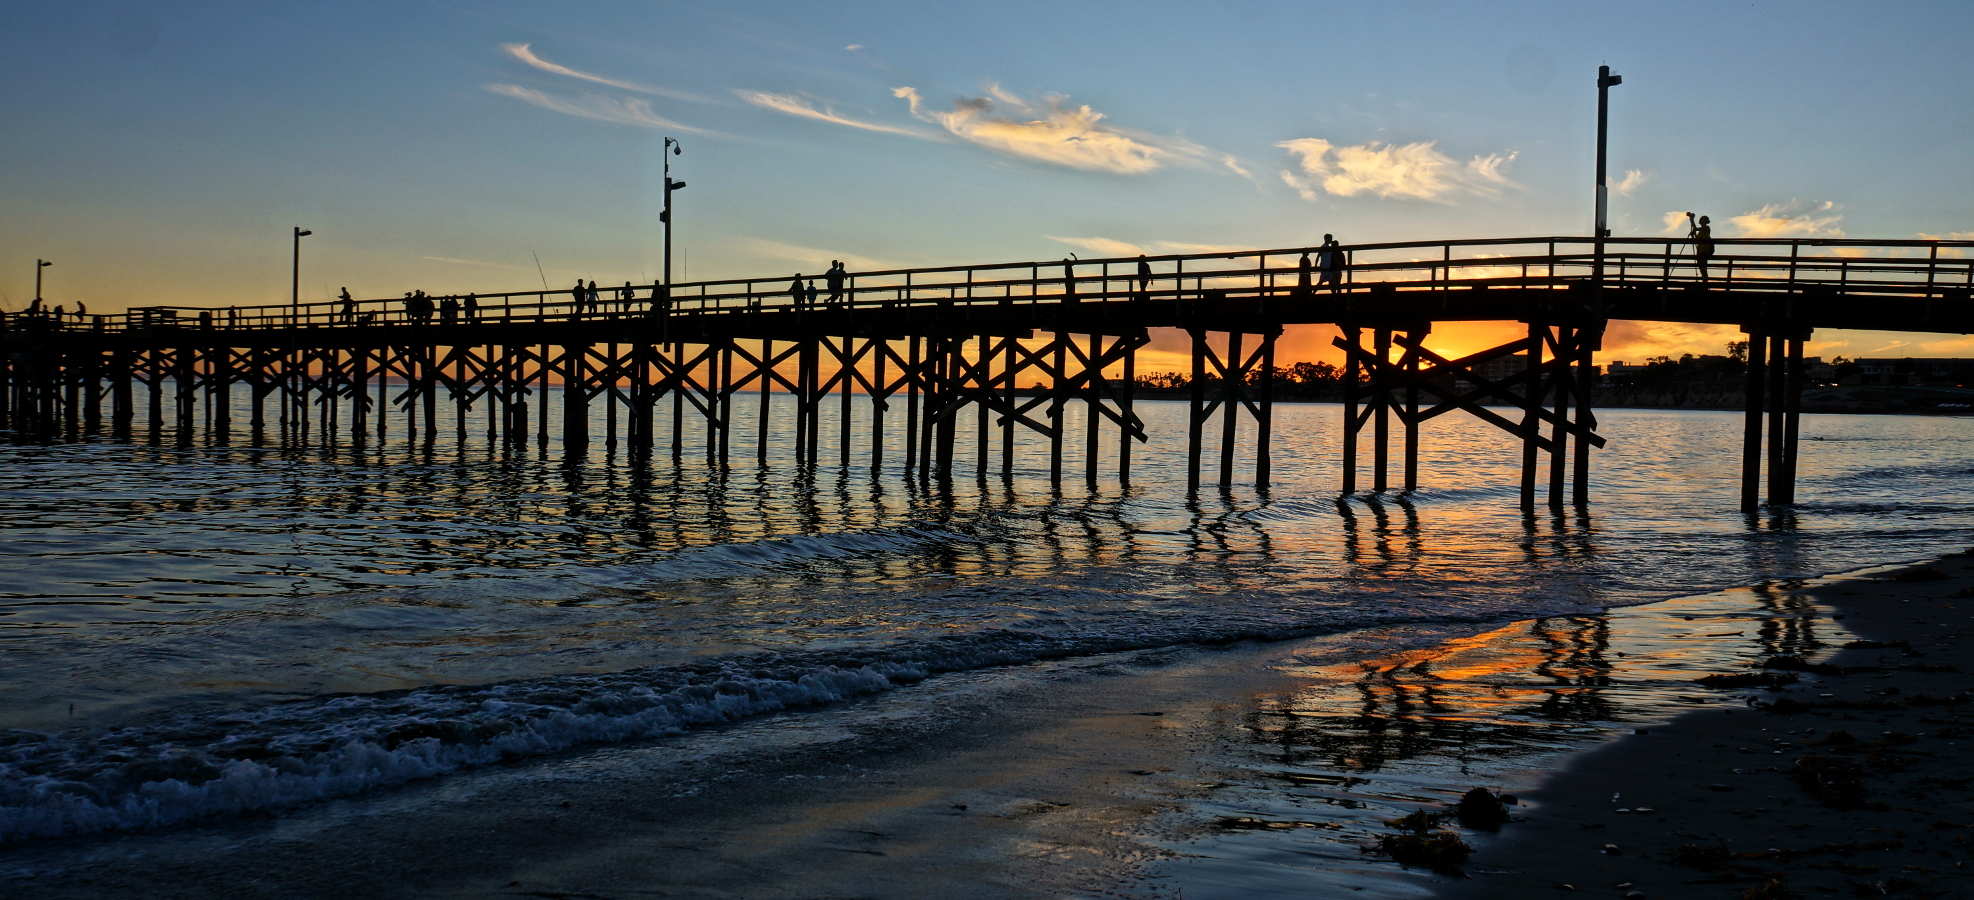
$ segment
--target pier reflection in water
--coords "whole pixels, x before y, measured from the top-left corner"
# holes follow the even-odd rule
[[[1268,888],[1231,877],[1234,872],[1276,872],[1285,889],[1319,893],[1326,886],[1357,896],[1423,897],[1434,875],[1361,852],[1387,830],[1379,823],[1422,807],[1449,804],[1475,785],[1510,792],[1530,788],[1531,773],[1567,752],[1699,707],[1742,708],[1752,691],[1713,691],[1692,683],[1700,675],[1739,669],[1772,655],[1799,655],[1850,638],[1793,580],[1594,615],[1565,616],[1523,621],[1409,648],[1379,651],[1374,635],[1313,645],[1286,673],[1303,685],[1292,692],[1259,696],[1220,724],[1222,780],[1199,805],[1194,826],[1169,845],[1182,858],[1162,868],[1191,896],[1212,897],[1230,883],[1264,896]],[[1401,644],[1431,640],[1400,629],[1383,636]]]

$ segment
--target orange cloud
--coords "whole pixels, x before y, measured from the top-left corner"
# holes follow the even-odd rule
[[[1130,135],[1103,123],[1104,116],[1086,105],[1068,107],[1063,96],[1048,96],[1040,107],[990,84],[990,96],[957,100],[951,112],[926,109],[919,91],[909,86],[894,89],[894,95],[908,101],[912,116],[943,127],[960,138],[1009,155],[1078,169],[1136,175],[1156,170],[1180,155],[1139,135]],[[1013,115],[998,114],[997,102]]]

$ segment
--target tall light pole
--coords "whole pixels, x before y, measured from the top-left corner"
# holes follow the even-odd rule
[[[1609,235],[1608,219],[1607,152],[1608,101],[1609,88],[1623,83],[1621,76],[1612,74],[1609,65],[1600,66],[1597,84],[1599,94],[1598,108],[1596,163],[1596,186],[1594,231],[1595,245],[1595,277],[1601,282],[1603,271],[1605,240]]]
[[[665,150],[662,154],[664,160],[663,174],[664,182],[663,210],[661,214],[661,221],[664,225],[664,244],[663,277],[669,298],[669,288],[672,282],[671,270],[672,248],[672,195],[674,191],[686,188],[686,183],[682,181],[673,181],[669,174],[669,164],[671,157],[682,153],[678,140],[667,137],[663,139]]]
[[[35,294],[35,299],[32,308],[39,313],[42,299],[42,270],[54,264],[50,261],[37,259]]]
[[[1607,150],[1608,89],[1622,83],[1621,76],[1613,75],[1608,65],[1600,66],[1597,84],[1599,90],[1597,133],[1595,219],[1593,224],[1594,251],[1591,311],[1592,323],[1578,338],[1577,378],[1578,414],[1579,425],[1595,428],[1596,418],[1587,405],[1592,385],[1591,369],[1594,352],[1601,349],[1607,307],[1604,295],[1604,280],[1606,241],[1610,234],[1608,223]],[[1590,447],[1584,433],[1580,432],[1575,437],[1573,465],[1573,503],[1580,507],[1587,505]]]
[[[297,226],[293,230],[293,262],[291,290],[291,322],[296,325],[300,324],[299,309],[299,247],[301,238],[313,233]]]

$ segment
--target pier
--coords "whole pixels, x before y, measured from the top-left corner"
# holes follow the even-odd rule
[[[1188,488],[1270,483],[1275,344],[1285,325],[1330,324],[1342,330],[1344,440],[1339,448],[1296,448],[1298,466],[1320,451],[1341,462],[1341,492],[1412,490],[1419,484],[1418,433],[1436,417],[1458,411],[1481,418],[1520,440],[1522,506],[1587,504],[1597,432],[1591,360],[1611,319],[1738,325],[1749,337],[1741,507],[1794,504],[1804,344],[1817,328],[1974,333],[1974,241],[1721,240],[1703,269],[1683,240],[1543,237],[1345,245],[1334,280],[1306,264],[1322,247],[1172,256],[1129,258],[952,266],[850,273],[839,296],[792,291],[789,277],[601,287],[594,297],[572,290],[482,294],[431,307],[398,299],[234,307],[137,306],[113,316],[8,315],[0,325],[0,426],[31,437],[129,436],[141,416],[155,434],[170,420],[183,440],[202,428],[214,440],[302,440],[328,433],[383,441],[394,427],[431,440],[444,430],[466,438],[468,409],[480,407],[492,440],[547,449],[553,432],[573,452],[599,440],[635,455],[701,453],[707,465],[727,467],[749,454],[766,462],[773,405],[792,404],[795,453],[804,465],[850,465],[853,456],[930,479],[1011,474],[1019,429],[1047,438],[1049,476],[1059,485],[1079,460],[1084,482],[1129,481],[1132,445],[1151,439],[1133,408],[1138,355],[1153,328],[1177,328],[1191,337]],[[1503,345],[1450,359],[1424,346],[1438,322],[1519,321],[1526,333]],[[736,434],[734,409],[758,402],[755,434]],[[844,410],[835,434],[823,434],[821,411],[833,402]],[[1091,425],[1072,436],[1064,413],[1080,405]],[[250,421],[232,422],[232,399],[245,390]],[[1099,471],[1103,442],[1115,442],[1115,469]],[[869,404],[868,428],[853,428],[852,404]],[[591,434],[592,407],[602,405],[603,434]],[[1218,459],[1206,458],[1207,435],[1218,429]],[[1368,442],[1369,485],[1357,477]],[[1252,422],[1253,441],[1238,443],[1242,422]]]

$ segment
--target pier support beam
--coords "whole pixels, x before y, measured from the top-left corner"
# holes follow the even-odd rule
[[[1803,345],[1812,335],[1812,330],[1789,324],[1747,326],[1742,330],[1748,335],[1744,389],[1744,428],[1740,510],[1750,516],[1760,511],[1763,499],[1762,478],[1765,463],[1767,471],[1767,504],[1772,507],[1795,504],[1800,424],[1800,397],[1805,384]]]

